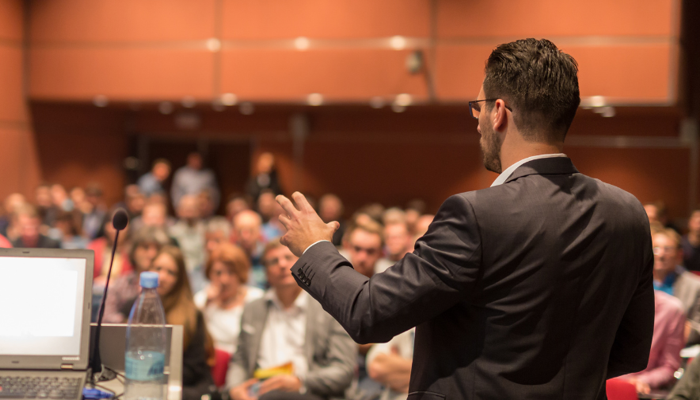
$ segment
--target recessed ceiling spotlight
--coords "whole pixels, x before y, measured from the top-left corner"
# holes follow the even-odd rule
[[[412,103],[412,96],[409,94],[404,93],[396,95],[395,104],[405,107],[411,105]]]
[[[218,52],[221,48],[221,42],[219,39],[215,38],[211,38],[206,41],[206,46],[209,51],[214,52]]]
[[[322,105],[324,101],[323,96],[319,93],[312,93],[307,96],[307,103],[312,106],[318,106]]]
[[[221,103],[226,106],[232,106],[236,104],[238,100],[236,95],[232,93],[226,93],[221,95]]]
[[[397,113],[401,113],[405,111],[407,107],[394,103],[391,108],[392,108],[393,111]]]
[[[395,50],[401,50],[405,49],[407,43],[406,39],[402,36],[397,35],[390,38],[389,43],[391,47]]]
[[[308,38],[304,37],[299,37],[294,40],[294,45],[297,50],[306,50],[310,47],[310,42]]]

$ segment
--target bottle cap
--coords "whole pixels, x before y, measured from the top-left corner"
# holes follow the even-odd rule
[[[159,275],[155,272],[146,271],[140,274],[140,286],[147,289],[158,288],[158,281]]]

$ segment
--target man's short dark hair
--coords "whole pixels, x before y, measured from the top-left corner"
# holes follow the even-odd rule
[[[577,76],[578,66],[573,57],[561,51],[551,42],[545,39],[538,40],[530,38],[500,45],[492,52],[487,61],[485,69],[484,92],[487,99],[503,99],[512,109],[515,123],[526,140],[551,143],[563,141],[580,103],[580,96]],[[485,108],[490,109],[494,104],[488,101]]]

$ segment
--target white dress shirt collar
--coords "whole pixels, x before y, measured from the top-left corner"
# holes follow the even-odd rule
[[[553,153],[551,154],[544,154],[528,157],[519,161],[515,163],[510,166],[500,174],[492,184],[491,187],[499,186],[505,182],[512,174],[517,168],[526,163],[533,160],[548,158],[561,157],[568,157],[563,153]]]

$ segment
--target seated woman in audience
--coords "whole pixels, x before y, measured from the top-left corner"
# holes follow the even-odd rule
[[[646,369],[640,372],[626,375],[619,378],[627,380],[635,385],[638,393],[647,394],[652,390],[666,387],[675,382],[674,374],[680,366],[680,352],[685,342],[685,316],[681,301],[663,291],[655,290],[655,315],[653,335],[648,364]]]
[[[209,286],[197,294],[195,300],[198,306],[203,312],[216,347],[231,354],[236,350],[240,329],[240,321],[244,304],[248,303],[263,296],[264,292],[258,288],[246,285],[250,268],[250,261],[242,249],[229,243],[222,243],[212,253],[205,266],[205,273],[210,282]]]
[[[168,244],[170,238],[163,229],[152,227],[145,227],[137,231],[133,239],[131,250],[128,255],[129,261],[133,267],[133,271],[116,278],[112,276],[104,314],[103,321],[111,323],[121,323],[126,322],[133,304],[140,292],[139,277],[141,272],[149,270],[156,255],[164,245]],[[101,299],[102,291],[96,291],[93,296],[94,304],[99,304],[98,300]]]
[[[112,246],[116,235],[116,231],[113,226],[112,221],[111,212],[103,221],[104,236],[96,238],[88,244],[87,249],[94,251],[94,283],[95,287],[104,287],[109,269]],[[130,233],[130,228],[128,225],[125,229],[119,233],[118,241],[112,269],[111,279],[127,274],[133,269],[129,261],[128,252]]]
[[[203,316],[194,304],[184,260],[182,253],[176,246],[164,246],[152,262],[151,270],[159,274],[159,286],[157,290],[161,297],[165,312],[167,324],[183,325],[184,337],[182,380],[183,389],[182,400],[199,400],[202,395],[212,392],[214,383],[210,371],[210,359],[213,364],[214,356],[214,350],[208,335]]]

